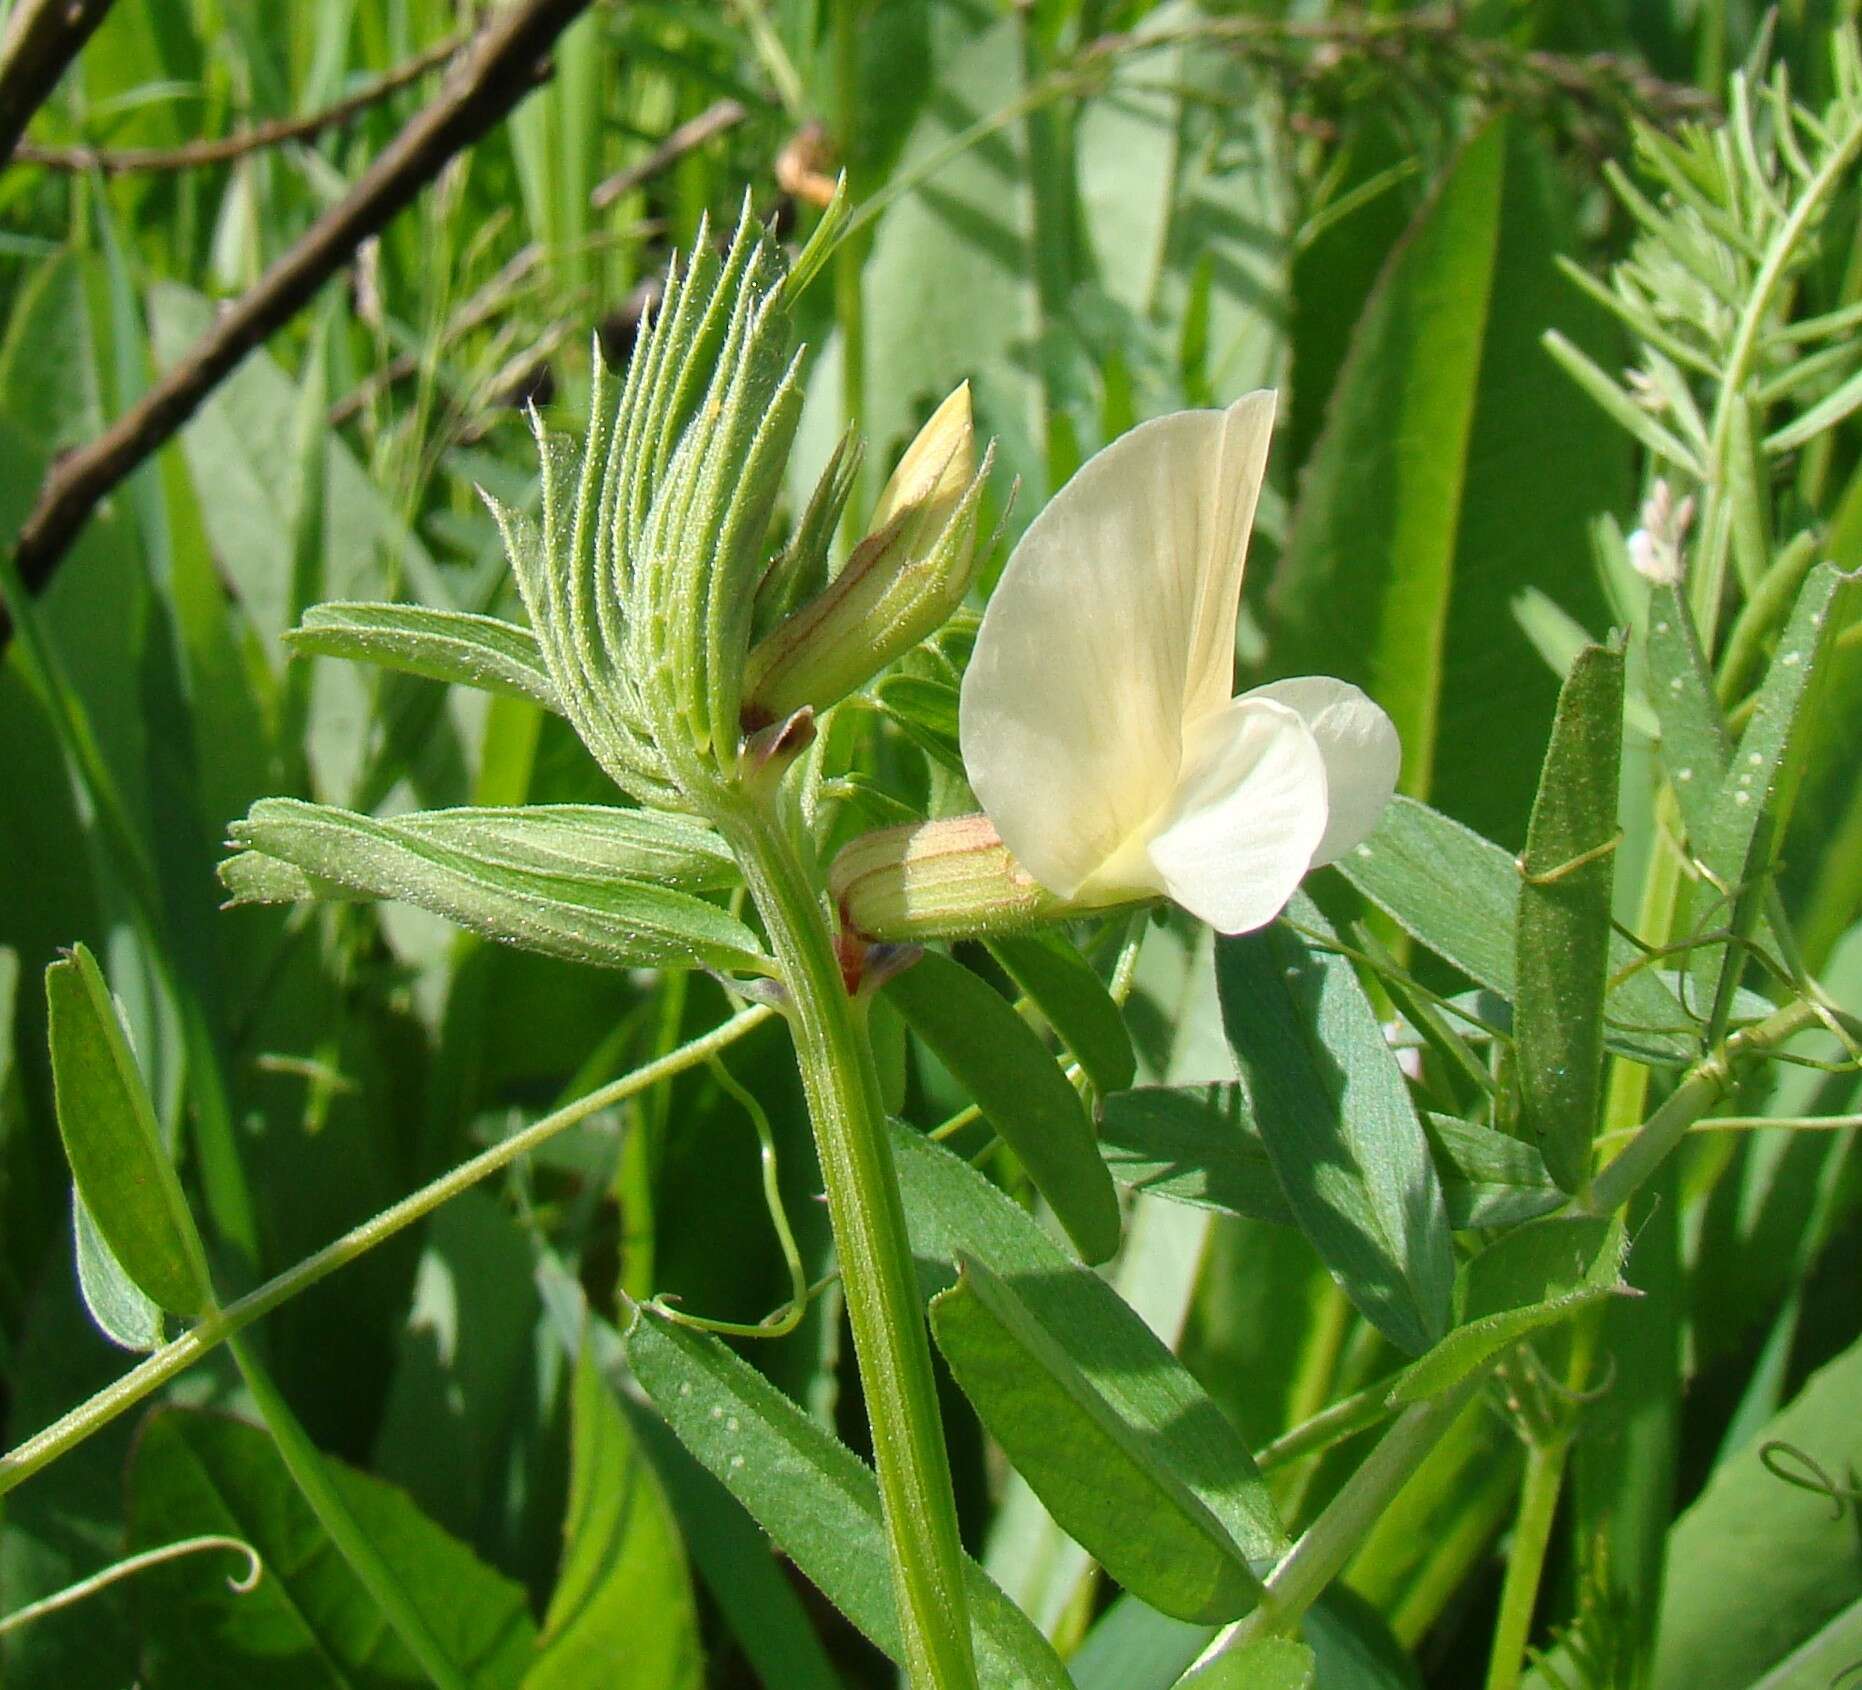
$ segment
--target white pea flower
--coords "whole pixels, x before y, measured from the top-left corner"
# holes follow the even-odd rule
[[[1389,716],[1356,687],[1326,676],[1283,680],[1231,698],[1235,636],[1246,547],[1266,462],[1276,396],[1262,390],[1221,411],[1184,411],[1141,424],[1088,461],[1025,532],[988,604],[961,693],[960,742],[971,785],[1008,852],[1045,891],[1077,908],[1165,895],[1224,933],[1246,932],[1273,920],[1307,872],[1348,852],[1369,833],[1394,790],[1401,750]]]

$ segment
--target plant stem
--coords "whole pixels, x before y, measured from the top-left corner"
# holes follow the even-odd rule
[[[1307,1608],[1323,1593],[1434,1445],[1486,1381],[1487,1370],[1483,1367],[1439,1396],[1408,1407],[1267,1578],[1261,1603],[1253,1612],[1223,1630],[1196,1664],[1201,1666],[1262,1638],[1292,1633]]]
[[[705,1061],[775,1013],[761,1004],[747,1009],[698,1038],[554,1112],[462,1164],[343,1235],[243,1297],[210,1314],[113,1383],[0,1458],[0,1496],[10,1490],[272,1310],[568,1128],[602,1110]]]
[[[853,1339],[867,1406],[910,1685],[916,1690],[976,1690],[960,1541],[925,1320],[884,1118],[879,1081],[862,1013],[845,989],[825,909],[795,848],[778,819],[746,803],[715,818],[736,855],[765,926],[788,996],[789,1021],[817,1143]]]
[[[406,1590],[338,1491],[321,1452],[317,1449],[249,1343],[233,1336],[228,1345],[276,1448],[296,1488],[322,1528],[388,1624],[436,1690],[467,1690],[466,1676],[438,1640]]]
[[[1798,999],[1730,1037],[1719,1051],[1702,1060],[1634,1135],[1619,1154],[1598,1173],[1578,1206],[1595,1215],[1614,1214],[1662,1163],[1690,1129],[1729,1089],[1734,1062],[1742,1056],[1768,1051],[1803,1030],[1824,1023],[1816,1005]]]
[[[1486,1690],[1517,1690],[1569,1453],[1570,1439],[1560,1434],[1549,1441],[1530,1445],[1490,1655]]]

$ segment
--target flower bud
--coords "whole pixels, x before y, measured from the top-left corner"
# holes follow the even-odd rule
[[[869,941],[909,941],[982,935],[1018,929],[1068,913],[1068,904],[1042,888],[1010,854],[986,815],[971,814],[874,831],[852,840],[837,856],[829,871],[830,890],[845,928]]]
[[[960,603],[971,579],[978,504],[991,453],[978,469],[968,383],[947,398],[911,444],[879,498],[869,532],[838,575],[818,594],[782,621],[750,652],[744,688],[744,724],[754,729],[808,705],[821,712],[941,626]]]

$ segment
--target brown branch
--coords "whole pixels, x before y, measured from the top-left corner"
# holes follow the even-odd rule
[[[136,404],[97,439],[55,462],[15,545],[15,561],[29,592],[41,591],[102,499],[179,430],[213,389],[257,346],[304,307],[365,240],[378,233],[459,152],[493,128],[546,74],[544,60],[560,34],[593,0],[513,0],[495,12],[458,61],[435,98],[414,116],[339,203],[317,220]],[[11,628],[0,620],[0,645]]]
[[[112,0],[19,0],[0,48],[0,168],[9,161],[32,116],[54,90],[63,73],[109,9]]]
[[[591,205],[594,210],[601,211],[711,138],[741,122],[748,115],[745,107],[734,99],[722,99],[670,132],[656,147],[637,161],[598,184],[591,194]]]
[[[197,140],[172,148],[104,149],[88,146],[49,146],[21,143],[14,154],[18,160],[65,172],[98,171],[106,175],[140,172],[176,172],[228,163],[263,149],[310,140],[328,131],[342,127],[451,59],[471,35],[462,31],[408,60],[341,101],[300,117],[271,120],[223,137]]]

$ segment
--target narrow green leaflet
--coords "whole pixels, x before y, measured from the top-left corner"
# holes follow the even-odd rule
[[[250,1544],[263,1563],[263,1578],[245,1595],[186,1561],[146,1571],[134,1586],[145,1642],[142,1680],[148,1690],[246,1690],[255,1685],[348,1685],[360,1690],[417,1685],[423,1676],[302,1500],[265,1432],[227,1415],[163,1408],[142,1431],[130,1470],[130,1548],[145,1549],[196,1534],[221,1533]],[[450,1658],[462,1665],[474,1690],[515,1690],[533,1654],[534,1630],[522,1587],[492,1570],[415,1508],[403,1492],[324,1457],[344,1502],[400,1581]]]
[[[1314,1690],[1317,1667],[1312,1649],[1289,1639],[1265,1638],[1238,1650],[1225,1653],[1207,1666],[1180,1681],[1183,1690]]]
[[[1520,880],[1513,858],[1499,846],[1430,807],[1400,796],[1392,801],[1371,836],[1335,865],[1348,882],[1422,944],[1510,1003],[1515,993],[1515,936]],[[1686,1064],[1697,1054],[1692,1027],[1677,997],[1652,968],[1638,967],[1608,993],[1604,1043],[1611,1050],[1653,1063]],[[1610,973],[1619,974],[1640,959],[1632,944],[1619,937],[1611,941]]]
[[[522,807],[466,807],[398,815],[382,823],[394,833],[456,851],[495,867],[563,876],[574,884],[605,876],[695,892],[726,890],[736,885],[740,877],[727,847],[717,835],[695,819],[663,811],[588,805],[539,805]],[[223,864],[220,875],[235,904],[293,901],[306,898],[362,899],[372,894],[310,875],[281,859],[247,851]]]
[[[1703,864],[1729,893],[1736,893],[1764,869],[1767,835],[1774,846],[1784,835],[1803,770],[1802,748],[1815,717],[1815,700],[1831,669],[1823,659],[1829,641],[1843,623],[1849,593],[1862,579],[1862,574],[1848,574],[1825,562],[1812,570],[1800,591],[1744,731],[1694,843]]]
[[[1126,1425],[1140,1429],[1167,1464],[1254,1564],[1273,1562],[1289,1544],[1248,1447],[1214,1400],[1141,1318],[1102,1278],[1076,1265],[1035,1219],[965,1161],[910,1128],[894,1123],[893,1148],[921,1281],[940,1290],[950,1283],[958,1256],[972,1256],[1008,1284],[1035,1321]],[[1101,1546],[1089,1541],[1084,1548],[1101,1555]]]
[[[295,653],[360,660],[431,679],[528,699],[558,715],[565,713],[534,636],[527,628],[492,617],[407,604],[346,602],[318,604],[306,611],[300,625],[283,636]]]
[[[1225,1028],[1239,1066],[1244,1094],[1297,1222],[1355,1305],[1400,1349],[1420,1355],[1447,1332],[1454,1275],[1445,1202],[1415,1107],[1371,1005],[1346,958],[1310,947],[1283,920],[1260,932],[1217,941],[1215,969]],[[1308,930],[1329,934],[1323,915],[1303,896],[1289,911]]]
[[[1862,1348],[1853,1344],[1809,1380],[1798,1396],[1737,1453],[1724,1462],[1671,1530],[1651,1684],[1654,1690],[1746,1690],[1778,1667],[1862,1601],[1862,1560],[1857,1556],[1856,1502],[1832,1498],[1816,1474],[1851,1493],[1862,1470]],[[1840,1670],[1809,1683],[1833,1685],[1856,1657],[1853,1652],[1833,1664]]]
[[[266,799],[231,829],[234,842],[368,898],[391,898],[414,904],[484,935],[523,948],[603,966],[686,966],[766,972],[770,966],[751,931],[730,913],[684,891],[596,874],[581,875],[490,861],[385,820],[293,799]]]
[[[1290,1227],[1296,1223],[1241,1087],[1231,1082],[1192,1087],[1144,1087],[1114,1093],[1106,1098],[1101,1123],[1101,1151],[1118,1182],[1152,1195]]]
[[[1424,1111],[1421,1119],[1442,1184],[1451,1224],[1456,1230],[1512,1227],[1555,1210],[1565,1202],[1565,1194],[1552,1180],[1543,1160],[1532,1146],[1513,1136],[1451,1116]]]
[[[1730,758],[1730,745],[1715,693],[1712,669],[1705,657],[1686,593],[1678,583],[1656,583],[1650,590],[1645,650],[1651,699],[1661,725],[1658,743],[1664,773],[1674,793],[1688,837],[1697,842],[1704,838]]]
[[[564,1526],[565,1554],[536,1645],[537,1658],[523,1678],[524,1690],[579,1690],[596,1682],[617,1690],[701,1690],[704,1674],[695,1605],[683,1547],[658,1483],[587,1344],[578,1359],[571,1388],[570,1489]]]
[[[124,1349],[144,1353],[159,1349],[166,1337],[162,1310],[136,1286],[118,1262],[74,1186],[72,1195],[76,1266],[80,1290],[86,1309],[105,1336]]]
[[[1628,1242],[1620,1217],[1550,1217],[1508,1232],[1462,1267],[1456,1283],[1457,1324],[1451,1333],[1399,1376],[1389,1399],[1396,1404],[1418,1401],[1448,1389],[1500,1351],[1529,1334],[1606,1297],[1628,1293],[1620,1274]]]
[[[1049,1335],[1009,1283],[966,1255],[958,1282],[931,1302],[931,1326],[951,1370],[985,1425],[1064,1530],[1092,1550],[1115,1581],[1162,1611],[1184,1620],[1213,1623],[1235,1618],[1255,1606],[1261,1589],[1240,1548],[1174,1469],[1146,1427],[1128,1422]]]
[[[1097,974],[1065,936],[1052,930],[998,938],[987,946],[994,957],[1038,1007],[1102,1097],[1130,1086],[1135,1072],[1135,1056],[1121,1012]]]
[[[101,971],[88,950],[80,945],[46,970],[51,1059],[58,1123],[76,1188],[116,1262],[144,1294],[167,1312],[196,1317],[212,1304],[211,1285],[203,1249],[173,1165],[163,1145],[148,1094]]]
[[[1603,1052],[1602,1033],[1614,874],[1624,686],[1623,650],[1593,645],[1582,651],[1565,681],[1520,863],[1516,942],[1515,1048],[1524,1135],[1538,1143],[1549,1171],[1566,1190],[1577,1191],[1588,1177],[1591,1144],[1600,1108]]]
[[[626,1337],[627,1358],[642,1387],[688,1449],[758,1521],[797,1566],[858,1629],[895,1660],[901,1659],[888,1552],[876,1482],[869,1468],[752,1368],[715,1339],[677,1326],[642,1308]],[[974,1563],[966,1563],[967,1591],[979,1677],[986,1690],[1070,1690],[1070,1680],[1050,1644]]]
[[[912,674],[895,674],[886,676],[873,691],[882,711],[918,746],[939,763],[959,774],[964,771],[958,741],[958,695],[955,687],[946,682]]]
[[[1101,1126],[1101,1151],[1117,1182],[1152,1195],[1280,1225],[1296,1224],[1241,1087],[1231,1082],[1189,1087],[1145,1087],[1114,1093],[1106,1099]],[[1552,1182],[1537,1151],[1519,1139],[1449,1116],[1424,1112],[1420,1119],[1441,1185],[1451,1228],[1508,1227],[1550,1212],[1565,1203],[1565,1193]]]
[[[1016,1153],[1085,1260],[1097,1263],[1110,1257],[1118,1247],[1121,1223],[1116,1191],[1100,1157],[1092,1126],[1080,1099],[1041,1040],[1002,997],[968,969],[941,953],[928,952],[885,985],[886,997],[977,1102],[986,1119]]]

